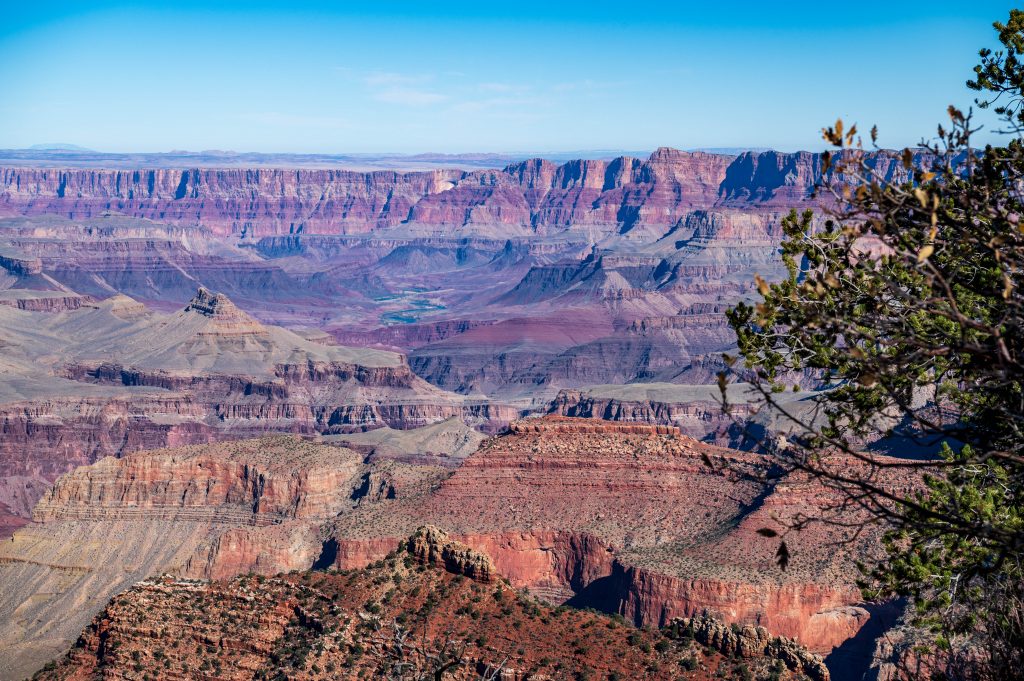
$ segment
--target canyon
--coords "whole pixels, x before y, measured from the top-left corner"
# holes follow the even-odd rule
[[[831,507],[830,491],[793,473],[764,486],[761,442],[786,430],[742,381],[730,385],[728,414],[715,381],[736,341],[724,312],[755,294],[754,277],[781,277],[781,220],[790,211],[823,205],[813,187],[827,175],[820,154],[764,152],[730,155],[660,149],[646,158],[543,160],[452,159],[425,169],[340,168],[311,159],[275,165],[164,167],[165,159],[120,159],[108,169],[36,155],[23,165],[0,165],[0,582],[0,678],[23,678],[80,641],[54,672],[87,679],[134,664],[202,665],[192,654],[128,663],[102,643],[113,634],[137,650],[148,626],[132,624],[139,608],[171,613],[194,598],[252,602],[255,574],[266,602],[218,648],[235,650],[254,622],[272,623],[267,636],[245,650],[249,674],[279,658],[303,584],[391,564],[421,526],[432,525],[463,548],[419,552],[472,579],[510,584],[549,607],[563,604],[613,613],[619,626],[682,628],[711,651],[695,679],[715,673],[741,647],[753,658],[803,645],[833,668],[864,669],[867,639],[892,613],[860,599],[853,562],[876,547],[870,532],[849,544],[840,530],[822,525],[787,538],[793,560],[784,572],[775,563],[776,542],[757,532]],[[899,181],[908,173],[894,154],[877,151],[869,161],[883,177]],[[787,408],[812,406],[817,385],[811,377],[793,377],[804,390],[785,394]],[[219,620],[174,625],[206,642]],[[635,674],[652,660],[639,658],[619,671]],[[532,648],[516,669],[539,665]],[[548,656],[576,665],[560,648]]]
[[[787,208],[808,198],[814,186],[827,172],[818,153],[747,152],[737,156],[661,148],[645,159],[622,157],[609,160],[576,159],[561,164],[539,158],[513,163],[501,169],[463,170],[449,168],[422,172],[323,170],[299,168],[204,168],[182,169],[164,168],[103,170],[92,168],[3,167],[0,171],[0,207],[9,215],[60,215],[82,220],[108,212],[178,225],[204,225],[221,236],[246,234],[257,238],[285,234],[359,234],[403,224],[425,228],[433,226],[493,228],[504,225],[503,237],[524,230],[539,234],[589,225],[607,232],[644,234],[664,225],[675,226],[693,210],[755,205]],[[877,172],[888,180],[907,176],[897,155],[881,151],[869,159]]]
[[[10,587],[0,599],[0,671],[6,678],[29,671],[66,649],[104,602],[145,576],[170,572],[177,579],[223,580],[250,573],[271,576],[292,570],[358,570],[383,559],[424,523],[438,526],[470,548],[489,556],[487,565],[474,568],[476,577],[499,574],[542,600],[613,612],[637,625],[666,626],[674,620],[710,613],[726,622],[761,627],[827,656],[851,640],[875,615],[859,600],[852,559],[870,549],[870,536],[836,549],[840,534],[823,527],[793,539],[793,564],[783,573],[774,564],[775,543],[757,534],[759,527],[781,527],[799,512],[820,512],[829,505],[826,489],[794,476],[765,489],[736,474],[765,465],[758,456],[701,443],[671,427],[555,417],[515,422],[507,434],[488,439],[456,468],[407,461],[382,455],[368,456],[337,444],[288,436],[174,448],[105,459],[63,477],[35,506],[33,521],[0,546],[0,579]]]
[[[365,430],[376,427],[409,428],[455,419],[493,431],[519,415],[518,408],[444,392],[414,375],[401,355],[388,351],[314,342],[279,327],[265,326],[235,307],[227,297],[201,289],[186,307],[173,314],[159,314],[123,295],[71,307],[59,313],[0,306],[0,341],[7,351],[0,372],[5,380],[0,392],[0,507],[12,516],[26,518],[40,493],[62,473],[107,456],[174,445],[234,439],[270,431],[315,434]]]
[[[200,286],[225,295],[257,320],[350,344],[404,352],[414,373],[445,390],[542,406],[564,389],[638,382],[708,384],[721,367],[719,356],[734,342],[722,312],[751,293],[754,273],[769,278],[782,273],[775,249],[781,237],[780,219],[791,209],[815,205],[812,188],[827,175],[818,154],[763,152],[730,156],[664,148],[643,159],[626,157],[558,163],[541,159],[518,161],[499,169],[440,169],[417,172],[297,168],[168,168],[108,169],[31,166],[0,169],[0,286],[8,305],[59,308],[80,303],[69,292],[99,300],[121,293],[165,313],[184,307]],[[894,156],[880,151],[872,160],[881,174],[897,180],[907,173]]]
[[[427,172],[323,170],[305,168],[195,169],[0,168],[0,234],[0,308],[4,387],[0,396],[1,524],[7,531],[27,517],[36,498],[62,473],[106,455],[278,431],[325,434],[385,427],[403,429],[453,418],[490,433],[529,411],[666,423],[721,444],[736,444],[731,421],[707,392],[734,340],[722,312],[751,292],[753,274],[776,276],[781,269],[775,254],[781,214],[808,199],[822,168],[818,155],[765,153],[732,156],[659,149],[647,159],[519,161],[500,169],[441,168]],[[680,386],[639,401],[582,398],[622,384]],[[174,329],[176,339],[157,353],[138,350],[159,342],[160,329]],[[890,175],[901,172],[893,158],[880,153],[876,163]],[[263,366],[254,372],[247,359],[259,356]]]
[[[745,200],[783,204],[804,198],[821,172],[820,160],[813,154],[784,155],[773,152],[738,157],[660,149],[645,160],[623,157],[608,161],[578,160],[559,165],[539,158],[512,164],[501,170],[462,171],[454,169],[406,173],[382,171],[366,173],[341,170],[287,169],[183,169],[112,170],[8,167],[0,171],[0,206],[11,215],[55,214],[81,220],[110,212],[174,224],[207,226],[220,236],[245,233],[257,238],[285,234],[358,234],[401,224],[492,227],[507,226],[506,235],[525,229],[535,232],[577,225],[595,225],[621,230],[677,222],[687,209]]]

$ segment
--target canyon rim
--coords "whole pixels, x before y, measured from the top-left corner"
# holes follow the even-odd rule
[[[956,61],[993,42],[990,23],[1007,8],[915,2],[830,18],[809,3],[625,8],[603,3],[257,3],[150,3],[12,7],[0,31],[0,588],[0,679],[617,681],[632,679],[874,681],[1003,679],[1019,657],[1021,458],[1020,418],[1024,243],[1020,202],[1024,11],[995,27],[1004,51],[982,50],[975,72]],[[913,86],[893,71],[892,46],[923,57]],[[976,111],[947,106],[970,75]],[[918,138],[937,112],[947,117],[936,141]],[[880,124],[860,130],[834,113]]]

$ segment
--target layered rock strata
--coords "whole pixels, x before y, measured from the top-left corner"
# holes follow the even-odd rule
[[[110,212],[180,224],[209,226],[221,235],[236,234],[260,236],[297,233],[363,233],[404,223],[441,226],[502,225],[543,232],[581,225],[594,226],[612,233],[672,224],[689,210],[720,205],[794,205],[806,199],[824,171],[818,154],[745,153],[737,157],[661,148],[645,160],[623,157],[609,161],[579,160],[559,165],[540,159],[513,164],[501,170],[362,173],[342,170],[224,169],[92,170],[88,169],[0,168],[0,209],[9,214],[32,215],[52,213],[82,219]],[[882,152],[872,159],[881,175],[895,177],[903,170],[896,156]]]
[[[455,419],[486,430],[498,430],[519,414],[518,408],[443,392],[414,375],[399,353],[315,343],[279,327],[264,325],[240,310],[225,296],[201,288],[186,308],[169,315],[155,313],[124,295],[78,306],[59,314],[0,307],[0,343],[9,348],[8,358],[0,363],[0,462],[4,463],[1,478],[24,476],[36,481],[29,494],[76,466],[138,450],[242,438],[275,431],[307,434],[352,432],[382,427],[406,429]]]
[[[136,453],[121,459],[108,458],[64,476],[35,507],[33,521],[0,546],[0,678],[22,678],[66,647],[104,601],[149,575],[170,571],[192,578],[223,579],[250,572],[271,574],[334,561],[320,529],[322,524],[357,507],[366,495],[364,480],[375,472],[391,480],[392,500],[428,493],[443,472],[432,467],[365,466],[362,454],[285,435],[254,440]]]
[[[39,679],[206,676],[235,680],[259,678],[284,670],[310,680],[414,675],[418,678],[477,679],[611,678],[686,679],[808,678],[829,681],[819,659],[778,638],[765,642],[760,653],[743,636],[743,660],[730,660],[717,639],[703,642],[714,623],[701,619],[692,629],[675,627],[660,632],[635,629],[603,614],[553,608],[497,581],[485,583],[463,577],[464,562],[420,560],[404,551],[390,553],[369,568],[343,573],[302,573],[263,578],[241,577],[227,582],[201,583],[165,576],[144,581],[112,601],[82,632],[73,649],[38,675]],[[425,529],[405,542],[406,546],[433,555],[472,554],[434,529]],[[476,553],[472,565],[487,564],[487,557]]]
[[[351,568],[392,547],[384,538],[400,536],[423,517],[491,555],[499,572],[553,600],[592,605],[621,613],[638,624],[666,624],[672,617],[697,615],[707,609],[731,622],[761,624],[774,634],[792,637],[813,649],[826,653],[855,634],[869,618],[855,585],[852,557],[871,542],[836,550],[841,534],[823,529],[807,532],[790,540],[794,561],[784,574],[774,564],[776,543],[756,533],[763,526],[781,530],[787,519],[828,507],[829,490],[795,478],[767,490],[745,481],[743,471],[754,472],[763,464],[759,456],[703,445],[668,427],[550,418],[515,423],[509,435],[489,440],[414,511],[397,502],[367,509],[337,521],[332,534],[346,546],[336,564]]]
[[[776,543],[756,531],[765,526],[781,531],[788,519],[828,508],[829,490],[795,477],[765,489],[745,477],[763,465],[761,457],[705,445],[663,427],[549,417],[516,424],[507,435],[489,439],[454,472],[431,466],[410,466],[386,459],[367,467],[361,454],[292,439],[266,440],[135,454],[120,460],[108,459],[64,477],[36,508],[35,523],[17,532],[11,544],[0,547],[0,568],[12,571],[4,583],[43,584],[40,574],[78,574],[82,556],[100,550],[102,571],[69,581],[42,600],[31,587],[0,605],[0,618],[20,631],[30,615],[55,641],[93,612],[87,604],[124,586],[124,561],[134,565],[131,576],[158,569],[190,577],[222,579],[251,572],[264,574],[311,567],[349,569],[371,564],[397,548],[404,537],[427,522],[440,530],[423,531],[410,548],[417,557],[446,565],[482,582],[500,574],[544,599],[616,612],[638,625],[664,625],[677,617],[695,617],[707,611],[729,623],[760,626],[824,654],[853,637],[870,618],[855,589],[852,558],[868,549],[869,536],[842,546],[840,531],[809,530],[789,539],[793,559],[785,573],[774,565]],[[172,531],[179,545],[174,552],[145,546],[152,534]],[[101,549],[84,547],[78,542],[104,534],[117,538]],[[466,547],[447,549],[443,533]],[[27,640],[18,638],[20,654],[30,654]]]

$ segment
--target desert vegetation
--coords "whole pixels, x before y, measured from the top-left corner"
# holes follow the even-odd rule
[[[166,576],[143,582],[112,601],[85,632],[65,658],[37,674],[36,679],[124,677],[154,679],[176,676],[228,679],[298,679],[373,678],[416,681],[423,679],[498,679],[505,675],[594,681],[631,678],[770,679],[828,678],[821,661],[784,639],[768,639],[764,630],[743,632],[705,617],[677,621],[662,630],[633,628],[620,617],[544,604],[498,577],[478,580],[460,573],[469,563],[490,562],[486,557],[450,542],[442,532],[421,529],[397,550],[362,570],[287,573],[269,577],[244,575],[226,582],[198,582]],[[464,556],[468,562],[455,564],[434,559],[449,552]]]

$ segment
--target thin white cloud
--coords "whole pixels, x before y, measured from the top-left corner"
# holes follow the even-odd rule
[[[451,107],[451,111],[464,112],[474,112],[499,109],[503,110],[542,107],[548,103],[543,100],[536,98],[528,98],[504,96],[470,99],[453,103]]]
[[[247,121],[275,127],[293,127],[331,129],[352,128],[351,122],[344,118],[332,116],[318,116],[270,111],[272,112],[251,112],[242,114],[241,118]]]
[[[551,90],[557,92],[580,91],[588,91],[603,90],[622,87],[628,84],[624,82],[603,81],[588,79],[578,81],[558,83],[551,86]]]
[[[431,91],[407,88],[389,88],[373,94],[374,99],[381,102],[406,106],[427,106],[437,104],[448,100],[448,96],[435,92]]]
[[[518,85],[500,82],[487,82],[478,84],[478,89],[485,92],[504,93],[519,92],[523,92],[529,89],[529,86]]]
[[[365,71],[347,69],[337,69],[345,75],[362,83],[366,88],[367,95],[374,101],[403,106],[422,107],[438,104],[450,100],[449,96],[431,89],[428,84],[435,80],[436,76],[432,73],[407,73],[377,69]]]
[[[384,71],[373,71],[366,74],[363,79],[366,84],[372,87],[392,87],[416,85],[433,80],[434,78],[433,74],[412,74]]]
[[[526,106],[534,103],[525,97],[531,93],[532,87],[526,84],[497,81],[479,82],[458,82],[466,74],[459,72],[401,72],[383,69],[358,70],[346,67],[335,67],[336,71],[365,86],[367,96],[374,101],[409,107],[427,107],[444,103],[450,105],[450,111],[468,113]]]

